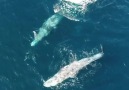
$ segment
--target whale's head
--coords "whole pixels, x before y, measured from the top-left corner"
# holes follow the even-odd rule
[[[39,41],[37,40],[35,40],[31,42],[31,46],[35,46]]]
[[[58,81],[54,78],[50,78],[50,79],[45,82],[44,82],[43,86],[48,87],[56,86],[58,83]]]

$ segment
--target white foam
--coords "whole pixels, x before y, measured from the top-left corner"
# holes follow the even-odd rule
[[[87,10],[88,5],[93,3],[97,1],[95,0],[59,0],[59,3],[56,3],[54,6],[54,12],[59,14],[71,20],[78,21],[85,21],[85,14]]]

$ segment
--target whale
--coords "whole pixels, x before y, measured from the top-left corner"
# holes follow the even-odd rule
[[[65,66],[58,71],[54,76],[50,78],[46,81],[44,81],[43,86],[46,87],[52,87],[57,85],[61,83],[65,80],[69,78],[75,78],[79,71],[80,70],[96,60],[100,59],[104,54],[105,53],[102,52],[98,53],[92,56],[85,58],[82,59],[77,61],[74,61],[68,65]]]
[[[62,16],[58,14],[55,14],[53,15],[45,21],[41,27],[40,27],[38,31],[40,32],[36,33],[37,32],[33,31],[34,35],[34,39],[31,43],[31,46],[36,46],[34,45],[38,44],[39,40],[40,41],[50,33],[51,31],[52,30],[56,28],[58,24],[61,20],[63,16]]]

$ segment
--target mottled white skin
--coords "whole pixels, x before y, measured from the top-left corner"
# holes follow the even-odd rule
[[[80,5],[84,4],[85,3],[92,3],[96,1],[97,0],[63,0],[66,1]]]
[[[48,17],[48,20],[43,23],[42,27],[39,28],[39,31],[37,35],[35,35],[35,37],[33,41],[31,42],[31,46],[35,46],[38,42],[42,40],[42,38],[48,35],[51,31],[52,30],[55,28],[56,28],[56,27],[61,20],[63,16],[62,16],[58,14],[56,14],[52,15],[49,19]]]
[[[85,1],[86,0],[64,0],[67,1],[74,3],[79,4]]]
[[[80,70],[88,65],[92,62],[96,60],[101,58],[103,56],[103,52],[96,54],[90,57],[81,59],[82,60],[72,62],[71,64],[64,66],[66,67],[60,68],[62,69],[58,72],[52,77],[45,82],[44,83],[43,85],[46,87],[50,87],[55,86],[67,79],[70,78],[74,78],[79,71]]]

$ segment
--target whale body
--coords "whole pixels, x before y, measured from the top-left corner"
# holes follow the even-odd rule
[[[55,29],[58,24],[61,20],[63,16],[62,16],[58,14],[56,14],[52,15],[49,19],[48,17],[47,21],[45,21],[41,27],[40,26],[39,31],[37,35],[35,31],[34,34],[34,39],[31,43],[31,46],[35,46],[38,42],[42,40],[42,38],[43,38],[48,35],[51,31],[51,30]]]
[[[82,60],[72,62],[71,64],[65,66],[58,71],[60,72],[58,72],[52,77],[46,81],[44,82],[43,86],[48,87],[56,86],[57,85],[65,80],[69,78],[74,78],[79,71],[80,70],[88,65],[94,61],[99,59],[103,56],[103,52],[99,52],[101,53],[98,53],[90,57],[81,59]]]

